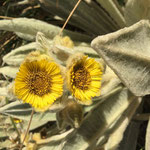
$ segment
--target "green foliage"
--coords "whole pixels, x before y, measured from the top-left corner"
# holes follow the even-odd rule
[[[0,148],[10,148],[14,144],[9,140],[16,132],[10,121],[10,117],[22,120],[21,124],[15,124],[21,134],[26,130],[28,121],[29,121],[32,109],[28,104],[24,104],[13,95],[13,85],[12,81],[15,77],[21,62],[23,61],[27,54],[37,49],[44,53],[50,54],[56,61],[65,67],[67,58],[78,52],[82,52],[87,55],[96,59],[104,64],[104,71],[102,83],[101,96],[93,98],[93,103],[89,106],[83,106],[84,113],[84,117],[81,125],[76,128],[68,128],[69,123],[62,129],[57,128],[57,121],[56,114],[65,108],[68,102],[62,99],[68,99],[69,92],[65,91],[63,97],[57,101],[53,107],[47,111],[40,113],[35,111],[30,129],[31,133],[37,132],[41,134],[46,133],[45,139],[39,139],[35,142],[40,150],[44,150],[48,149],[53,150],[91,150],[97,149],[114,150],[118,149],[123,150],[129,149],[128,146],[131,136],[124,137],[124,133],[127,127],[137,110],[138,106],[142,106],[142,96],[150,94],[150,89],[149,85],[150,81],[150,52],[149,47],[150,35],[150,24],[148,20],[139,21],[145,18],[149,19],[148,7],[150,3],[145,0],[141,1],[137,0],[128,0],[123,9],[116,1],[107,0],[109,1],[99,0],[95,1],[83,0],[80,4],[68,23],[70,28],[63,30],[63,34],[68,36],[74,41],[74,47],[69,48],[56,42],[56,37],[59,33],[61,29],[57,24],[53,25],[37,19],[20,18],[9,20],[0,20],[0,30],[9,31],[13,32],[22,39],[32,42],[14,49],[3,57],[3,61],[5,65],[0,68],[0,73],[6,78],[0,81],[0,96],[2,96],[0,112],[1,116],[0,129]],[[37,2],[41,7],[49,12],[52,20],[58,21],[66,19],[76,2],[69,0],[59,0],[57,9],[57,0],[43,0]],[[148,123],[146,138],[146,150],[150,150],[149,133],[150,123]],[[136,135],[132,140],[134,150],[137,139]],[[14,136],[16,141],[15,145],[19,142],[20,137]],[[8,98],[8,104],[4,101]],[[92,49],[88,43],[91,42]],[[123,144],[119,145],[122,139]],[[120,3],[124,2],[121,0]],[[101,36],[94,38],[99,35]]]

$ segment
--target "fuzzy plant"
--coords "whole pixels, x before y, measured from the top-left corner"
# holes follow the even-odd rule
[[[12,50],[3,57],[3,64],[0,69],[0,73],[6,78],[0,80],[0,94],[1,98],[0,105],[0,148],[13,149],[54,150],[101,150],[135,150],[137,143],[139,127],[139,123],[133,120],[149,120],[150,114],[140,114],[143,106],[143,97],[150,94],[150,70],[150,43],[150,14],[149,10],[150,0],[129,0],[125,2],[125,6],[121,6],[116,0],[81,0],[71,17],[68,23],[71,28],[64,29],[61,36],[61,27],[44,22],[36,19],[22,18],[8,19],[0,20],[0,30],[8,31],[12,32],[29,43]],[[78,0],[33,0],[31,5],[38,5],[45,11],[50,14],[51,18],[58,21],[65,21]],[[150,120],[147,127],[145,142],[145,149],[150,150]],[[31,4],[30,0],[14,4],[16,5]],[[29,132],[25,132],[28,127]]]

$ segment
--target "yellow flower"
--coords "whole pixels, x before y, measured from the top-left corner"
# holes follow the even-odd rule
[[[100,94],[101,81],[102,71],[102,66],[97,62],[93,59],[83,55],[78,55],[77,59],[74,58],[74,61],[72,58],[71,64],[68,68],[67,77],[67,84],[74,97],[79,101],[77,102],[88,105],[92,103],[92,97],[99,96]]]
[[[22,121],[22,120],[15,118],[13,118],[13,120],[17,125],[17,123],[21,123]]]
[[[38,110],[44,110],[48,109],[49,106],[54,103],[55,100],[62,95],[63,89],[63,80],[59,66],[56,63],[48,61],[47,59],[43,59],[39,60],[35,60],[30,62],[26,61],[22,64],[21,65],[18,73],[17,74],[15,81],[15,93],[18,98],[23,100],[23,102],[28,103],[33,107]]]

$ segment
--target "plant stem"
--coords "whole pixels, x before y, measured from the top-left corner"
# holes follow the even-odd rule
[[[28,125],[24,138],[19,150],[22,150],[23,145],[26,138],[29,132],[29,130],[32,120],[34,112],[34,109],[32,109],[31,115]]]
[[[18,135],[19,137],[20,135],[20,133],[15,123],[13,118],[11,116],[10,119]]]
[[[81,1],[82,0],[78,0],[78,1],[72,10],[64,24],[63,27],[62,27],[60,32],[59,35],[60,36],[66,25],[73,14],[75,10],[78,6]]]

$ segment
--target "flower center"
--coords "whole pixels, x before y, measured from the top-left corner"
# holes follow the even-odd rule
[[[87,90],[90,84],[91,80],[89,72],[82,66],[78,66],[76,67],[75,67],[73,72],[72,75],[72,85],[73,85],[77,88],[84,90]]]
[[[47,73],[42,71],[38,72],[34,73],[36,72],[30,73],[30,74],[27,79],[27,85],[31,93],[34,93],[35,95],[42,96],[50,92],[51,83],[51,79]]]

